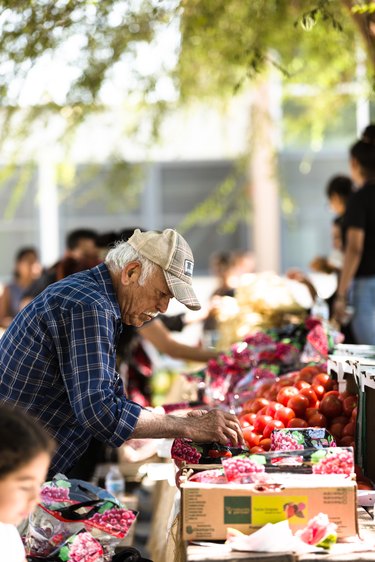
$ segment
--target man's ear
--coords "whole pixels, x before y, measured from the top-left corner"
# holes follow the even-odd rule
[[[126,264],[121,272],[121,282],[125,287],[135,282],[137,282],[141,274],[142,265],[138,262],[134,261]]]

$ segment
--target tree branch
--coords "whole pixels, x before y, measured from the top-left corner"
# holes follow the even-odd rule
[[[352,10],[352,4],[351,0],[340,0],[344,6],[349,12],[352,19],[355,23],[363,39],[368,56],[368,59],[372,66],[375,71],[375,38],[373,33],[369,24],[369,19],[367,14],[354,13]]]

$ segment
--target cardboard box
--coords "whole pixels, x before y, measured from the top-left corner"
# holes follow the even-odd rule
[[[253,484],[205,484],[188,481],[181,485],[182,499],[182,534],[184,540],[225,540],[228,526],[245,533],[250,534],[269,522],[274,523],[288,519],[293,532],[306,526],[310,518],[321,512],[327,514],[330,520],[338,525],[338,538],[357,535],[356,485],[354,481],[338,477],[326,477],[318,478],[311,475],[296,475],[279,490],[257,491]]]

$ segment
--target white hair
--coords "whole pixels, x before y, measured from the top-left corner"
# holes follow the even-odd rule
[[[121,271],[127,263],[133,262],[135,261],[140,263],[142,267],[140,277],[138,281],[140,285],[143,285],[147,279],[156,273],[156,270],[159,266],[147,258],[139,254],[131,245],[126,242],[118,242],[114,248],[109,251],[104,261],[110,271],[115,272]]]

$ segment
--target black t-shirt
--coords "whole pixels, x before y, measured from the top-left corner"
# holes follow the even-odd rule
[[[349,228],[357,228],[365,231],[364,246],[360,263],[357,271],[355,277],[362,277],[375,276],[375,182],[370,183],[366,183],[363,187],[353,194],[349,201],[344,220],[346,235]]]

